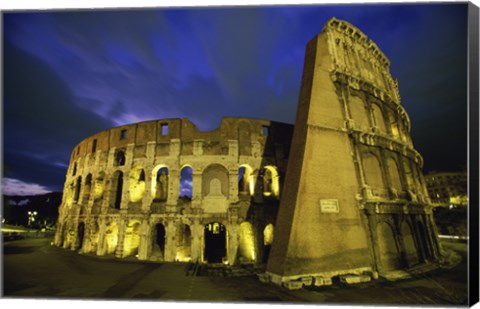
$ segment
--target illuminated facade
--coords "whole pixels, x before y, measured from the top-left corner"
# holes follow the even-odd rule
[[[273,238],[273,227],[279,201],[281,181],[286,169],[287,159],[293,126],[269,121],[240,118],[224,118],[219,128],[208,132],[200,132],[188,119],[168,119],[145,122],[123,126],[98,133],[84,140],[74,148],[67,174],[55,241],[55,245],[98,255],[114,255],[119,258],[136,257],[141,260],[164,261],[187,261],[235,263],[260,263],[266,261]]]
[[[333,276],[352,275],[372,277],[396,275],[399,270],[425,265],[438,260],[440,251],[431,205],[422,172],[423,159],[413,146],[410,136],[410,119],[401,104],[397,81],[392,78],[389,71],[390,62],[373,41],[350,23],[331,18],[320,33],[307,44],[301,88],[287,172],[275,228],[275,236],[266,271],[267,280],[294,288],[307,284],[330,284]]]
[[[437,261],[440,253],[429,197],[421,170],[423,159],[413,146],[410,136],[410,119],[401,104],[397,83],[389,73],[389,61],[376,45],[358,29],[348,23],[332,18],[322,32],[308,44],[295,126],[267,121],[241,118],[224,118],[219,128],[209,132],[199,132],[189,120],[171,119],[137,123],[101,132],[81,142],[73,151],[66,180],[55,240],[56,245],[99,255],[113,254],[117,257],[137,256],[141,260],[164,261],[195,261],[211,263],[267,263],[265,280],[291,287],[313,284],[331,284],[331,277],[344,274],[376,276]],[[192,183],[191,191],[181,192],[181,183]],[[192,179],[181,179],[191,173]]]

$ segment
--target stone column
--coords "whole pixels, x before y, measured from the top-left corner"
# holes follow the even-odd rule
[[[96,255],[101,256],[103,256],[105,253],[104,245],[105,243],[105,239],[106,223],[104,219],[99,219],[98,223],[99,227],[98,238],[97,250]]]
[[[175,231],[176,231],[174,222],[169,221],[164,225],[165,229],[165,242],[164,257],[164,261],[167,262],[173,262],[175,258]]]
[[[192,235],[191,250],[191,256],[192,262],[201,261],[202,259],[202,252],[203,247],[202,243],[203,235],[203,226],[197,221],[190,226],[190,227]]]
[[[138,251],[138,258],[141,260],[147,260],[148,258],[149,246],[151,245],[151,241],[150,236],[151,234],[148,217],[145,217],[142,222],[139,233],[140,239],[140,241]]]
[[[202,199],[202,176],[201,171],[200,171],[196,169],[192,171],[192,206],[195,207],[200,207]]]
[[[238,236],[239,225],[235,223],[232,223],[227,225],[227,256],[227,260],[229,264],[229,265],[233,265],[237,262],[236,261],[238,246],[238,240],[239,234]]]
[[[168,180],[169,178],[168,190],[167,205],[172,206],[176,206],[179,195],[180,177],[180,171],[177,169],[173,169],[173,168],[169,170],[169,175]]]
[[[238,188],[238,169],[229,169],[228,173],[229,185],[229,194],[228,198],[230,202],[231,203],[235,203],[239,201],[238,197],[239,193]]]
[[[152,181],[154,181],[151,176],[151,172],[146,170],[144,170],[145,174],[145,189],[142,200],[142,212],[148,212],[150,209],[151,205],[153,201],[152,191]]]
[[[121,218],[117,220],[118,232],[118,239],[117,246],[115,252],[115,257],[120,258],[124,257],[123,256],[124,250],[125,230],[125,226],[126,224],[124,219],[122,218]]]

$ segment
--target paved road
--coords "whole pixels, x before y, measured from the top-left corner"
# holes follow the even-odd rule
[[[49,239],[42,238],[13,241],[5,243],[3,247],[4,279],[4,297],[12,298],[97,299],[128,299],[141,300],[230,302],[307,303],[343,304],[348,303],[364,304],[441,305],[454,305],[467,304],[467,268],[465,260],[455,268],[450,270],[440,269],[427,276],[396,282],[390,282],[383,280],[351,286],[336,285],[329,287],[304,289],[297,291],[290,291],[274,285],[260,283],[254,275],[228,277],[222,276],[199,276],[191,275],[191,264],[179,263],[142,263],[136,260],[118,260],[111,258],[82,255],[52,246]],[[466,248],[465,244],[450,244],[450,246],[465,256]]]

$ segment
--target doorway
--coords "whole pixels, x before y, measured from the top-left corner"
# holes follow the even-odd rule
[[[218,222],[213,222],[205,225],[204,232],[205,246],[204,255],[204,259],[209,263],[221,263],[226,256],[226,230],[224,225]]]

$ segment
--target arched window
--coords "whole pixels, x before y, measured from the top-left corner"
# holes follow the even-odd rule
[[[181,198],[191,200],[192,196],[192,168],[189,166],[185,166],[181,169],[180,174],[180,179],[179,198]]]
[[[391,182],[391,186],[395,189],[398,190],[402,190],[402,185],[399,173],[398,166],[396,162],[393,158],[389,157],[387,160],[387,164]]]
[[[145,173],[143,169],[139,168],[135,168],[130,172],[129,187],[130,197],[130,201],[134,203],[142,200],[145,190]]]
[[[349,107],[351,116],[355,123],[359,129],[361,128],[366,129],[370,126],[367,111],[365,107],[365,104],[361,98],[356,96],[351,96],[349,100]]]
[[[372,187],[383,188],[385,187],[383,179],[381,166],[379,161],[375,155],[371,154],[367,154],[362,158],[365,178],[367,184]]]
[[[103,193],[105,188],[105,174],[102,170],[98,175],[95,180],[94,189],[94,198],[96,199],[100,199],[103,197]]]
[[[81,177],[82,176],[78,177],[76,182],[74,194],[74,201],[75,203],[78,202],[80,194],[81,186],[81,181],[82,181]]]
[[[159,166],[154,169],[152,173],[152,194],[155,201],[166,201],[168,197],[169,179],[169,171],[167,167],[163,166]]]
[[[376,104],[372,104],[373,111],[375,122],[377,127],[381,132],[386,133],[386,129],[384,117],[382,111],[378,105]]]
[[[88,174],[85,180],[84,193],[84,201],[88,201],[88,200],[90,196],[92,185],[92,174]]]
[[[121,205],[123,186],[123,173],[120,171],[116,171],[113,177],[112,184],[112,204],[113,208],[118,209],[120,209]]]
[[[280,190],[279,183],[279,176],[276,167],[272,166],[265,166],[262,170],[262,174],[261,172],[263,183],[263,195],[266,196],[270,196],[279,197],[280,192],[278,191]]]
[[[115,154],[115,166],[124,166],[125,164],[125,155],[124,151],[120,150],[118,150]]]
[[[77,164],[75,161],[72,168],[72,176],[75,176],[77,171]]]

